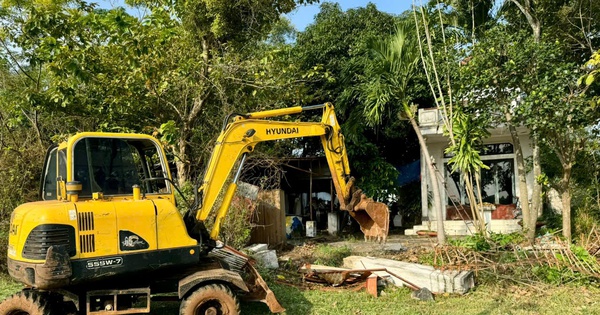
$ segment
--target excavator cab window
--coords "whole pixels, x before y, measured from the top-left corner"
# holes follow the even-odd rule
[[[163,167],[156,146],[147,140],[108,138],[85,138],[76,143],[74,150],[74,179],[82,183],[82,190],[79,196],[90,196],[96,192],[102,192],[105,196],[116,195],[133,195],[133,185],[142,185],[145,193],[168,193],[169,187],[165,181],[158,180],[149,182],[141,179],[163,177]]]
[[[57,198],[57,155],[58,147],[54,146],[47,151],[46,158],[44,168],[44,172],[42,181],[41,186],[41,200],[56,200]]]
[[[59,150],[57,146],[53,146],[48,149],[44,166],[44,173],[42,179],[40,196],[42,200],[54,200],[58,199],[58,180],[66,180],[67,173],[66,170],[67,161],[66,154],[66,150],[64,149]]]

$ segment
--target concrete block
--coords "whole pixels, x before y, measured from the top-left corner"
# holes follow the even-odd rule
[[[316,237],[317,232],[316,221],[307,221],[306,224],[306,236],[309,237]]]
[[[330,213],[328,213],[328,233],[331,235],[336,235],[338,234],[340,230],[340,226],[339,222],[338,213],[334,212]]]
[[[252,255],[258,262],[260,264],[269,269],[278,269],[279,267],[278,259],[275,250],[264,250],[266,251],[261,251],[256,253]]]
[[[416,235],[416,231],[413,229],[407,229],[404,231],[404,235]]]
[[[251,254],[252,254],[268,250],[268,245],[266,244],[254,244],[250,246],[245,248],[245,250]]]
[[[434,299],[433,295],[431,291],[424,287],[424,288],[417,290],[412,292],[411,297],[414,299],[424,301],[434,301]]]
[[[399,243],[386,243],[385,245],[384,243],[383,249],[387,251],[398,251],[398,252],[407,250],[407,247]]]

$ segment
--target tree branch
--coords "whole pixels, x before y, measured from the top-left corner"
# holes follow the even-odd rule
[[[27,77],[35,83],[36,83],[36,80],[27,73],[21,66],[16,58],[10,50],[6,44],[4,40],[0,40],[0,41],[8,54],[15,64],[19,70],[21,72]]]

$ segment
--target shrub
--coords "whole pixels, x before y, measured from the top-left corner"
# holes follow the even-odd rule
[[[450,240],[449,243],[454,246],[467,248],[476,251],[487,251],[491,249],[505,248],[522,243],[525,239],[523,233],[517,232],[506,234],[496,233],[490,232],[487,237],[479,233],[459,239]]]
[[[6,257],[8,241],[8,229],[9,225],[3,222],[1,223],[0,224],[0,272],[2,272],[6,271],[6,266],[7,268],[6,261]]]
[[[252,211],[255,207],[255,203],[245,198],[236,195],[229,208],[228,213],[223,222],[220,233],[222,241],[226,244],[237,249],[244,247],[249,241],[251,234],[251,229],[250,218]]]
[[[452,246],[462,247],[477,251],[484,251],[488,250],[492,247],[483,234],[476,233],[476,234],[464,237],[465,238],[449,240],[449,244],[454,245]]]

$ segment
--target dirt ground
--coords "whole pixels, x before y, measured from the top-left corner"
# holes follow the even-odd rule
[[[432,250],[435,245],[436,239],[426,236],[409,236],[397,234],[390,234],[385,243],[367,242],[361,239],[352,237],[346,239],[324,235],[313,238],[297,238],[288,240],[287,245],[276,248],[279,259],[284,260],[290,259],[295,261],[310,260],[314,255],[314,249],[321,244],[339,248],[346,247],[352,252],[352,255],[373,256],[413,262],[417,261],[416,255]]]

